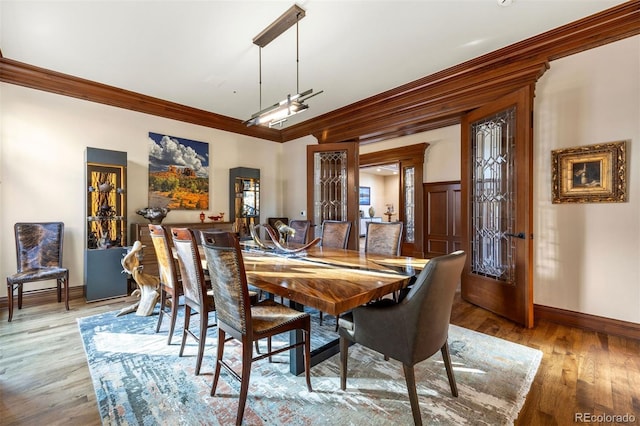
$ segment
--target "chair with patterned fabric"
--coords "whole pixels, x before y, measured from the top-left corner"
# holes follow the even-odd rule
[[[64,295],[66,310],[69,310],[69,270],[62,266],[63,250],[64,222],[44,222],[42,223],[16,223],[14,227],[17,262],[17,273],[7,276],[8,309],[9,307],[8,322],[12,322],[13,312],[13,299],[14,291],[18,289],[18,309],[22,309],[23,293],[23,284],[30,282],[56,280],[57,286],[57,300],[60,304],[62,297],[62,286],[64,286]]]
[[[346,249],[348,242],[351,226],[351,221],[324,220],[322,224],[322,247]]]
[[[175,260],[171,252],[171,246],[166,230],[160,225],[148,224],[151,239],[153,243],[158,263],[160,283],[160,309],[155,333],[159,332],[164,316],[169,316],[170,323],[167,344],[171,344],[172,337],[174,332],[179,302],[179,298],[182,294],[182,286],[178,278],[177,267]],[[169,310],[167,310],[167,304],[171,304]]]
[[[295,230],[295,234],[291,236],[287,239],[287,243],[305,244],[307,242],[307,238],[311,223],[309,220],[291,220],[288,226]]]
[[[222,366],[241,382],[236,424],[241,425],[245,408],[252,362],[304,345],[305,376],[308,390],[312,391],[310,376],[310,319],[309,314],[292,309],[272,300],[261,301],[252,306],[250,302],[250,298],[241,250],[237,236],[229,232],[205,233],[203,235],[204,241],[204,251],[211,277],[212,287],[217,306],[218,333],[217,357],[211,393],[214,397]],[[240,376],[223,358],[227,334],[242,343],[242,371]],[[271,341],[272,336],[298,330],[302,331],[303,341],[277,348],[272,348]],[[267,352],[254,357],[252,349],[253,342],[267,337]]]
[[[367,231],[365,241],[365,252],[369,254],[376,254],[394,256],[399,256],[401,252],[401,242],[403,231],[403,222],[367,222]]]
[[[209,325],[209,316],[216,308],[212,292],[207,290],[201,259],[195,234],[189,228],[171,228],[172,239],[179,265],[185,304],[185,311],[184,326],[179,356],[183,356],[187,335],[191,335],[198,343],[198,349],[196,363],[195,374],[199,376],[208,328],[215,327],[215,323]],[[193,312],[199,314],[200,318],[199,334],[197,335],[190,329],[190,320]]]

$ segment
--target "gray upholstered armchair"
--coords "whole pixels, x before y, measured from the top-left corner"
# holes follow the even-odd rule
[[[341,389],[346,389],[347,364],[349,341],[355,342],[402,362],[415,424],[422,425],[415,382],[414,365],[429,358],[437,351],[441,351],[453,396],[457,396],[457,389],[450,359],[447,339],[452,306],[455,293],[466,257],[463,251],[457,252],[430,260],[407,295],[401,302],[391,305],[372,305],[359,307],[340,319]]]

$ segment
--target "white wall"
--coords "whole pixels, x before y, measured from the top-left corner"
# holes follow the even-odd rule
[[[535,219],[535,262],[534,301],[538,304],[640,323],[640,201],[637,194],[640,183],[640,151],[635,147],[640,139],[640,35],[556,61],[537,84],[534,115],[535,153],[534,209]],[[133,211],[147,204],[147,156],[146,137],[149,130],[211,143],[211,212],[228,211],[228,168],[239,166],[260,168],[262,173],[262,216],[285,216],[300,218],[299,212],[306,209],[306,146],[317,142],[310,136],[283,144],[279,144],[5,84],[0,84],[0,202],[0,231],[3,236],[0,246],[0,275],[15,271],[15,252],[12,234],[13,223],[20,220],[64,220],[67,226],[65,261],[72,270],[72,285],[81,285],[84,241],[84,150],[86,146],[127,151],[129,155],[129,221],[141,220]],[[628,162],[629,202],[614,204],[556,205],[551,203],[550,154],[552,149],[628,139]],[[424,182],[460,180],[460,127],[451,127],[362,146],[360,152],[365,153],[424,142],[430,143],[425,156]],[[197,220],[197,212],[170,212],[166,222]],[[0,285],[0,296],[6,295],[5,287]]]
[[[640,149],[635,148],[640,138],[640,35],[552,62],[551,67],[539,81],[536,88],[534,119],[534,221],[534,303],[584,313],[632,322],[640,324],[640,198],[637,194],[640,186]],[[628,179],[629,201],[625,203],[570,205],[551,204],[550,159],[552,149],[628,139]],[[430,143],[425,155],[424,182],[460,180],[460,126],[451,127],[361,146],[360,153],[366,153],[424,142]]]
[[[535,150],[535,303],[585,313],[640,323],[640,186],[640,53],[640,35],[552,62],[550,70],[541,78],[536,87],[534,124]],[[551,151],[555,149],[615,141],[628,140],[628,203],[551,204]]]
[[[383,217],[382,215],[386,209],[384,208],[386,197],[385,190],[386,192],[385,184],[385,180],[383,176],[367,173],[360,172],[359,177],[359,186],[365,187],[369,187],[371,191],[370,205],[360,205],[358,208],[364,212],[364,217],[370,217],[369,212],[369,207],[373,207],[374,211],[374,217]]]
[[[127,214],[129,222],[147,222],[134,211],[147,205],[148,165],[148,131],[161,133],[210,143],[210,213],[225,212],[229,218],[228,184],[229,168],[240,166],[261,169],[261,217],[281,215],[283,206],[283,183],[281,169],[282,144],[267,141],[94,103],[6,84],[0,84],[1,107],[0,160],[0,232],[3,237],[0,243],[0,275],[4,277],[16,270],[13,224],[19,221],[65,221],[64,265],[70,268],[70,281],[72,286],[79,286],[83,284],[85,195],[86,190],[84,157],[87,146],[128,152]],[[197,222],[200,211],[176,211],[169,213],[164,223]],[[0,286],[0,296],[6,296],[6,286]],[[40,288],[51,287],[53,282],[43,282]],[[29,288],[39,288],[34,282]]]
[[[459,181],[461,176],[460,165],[460,126],[456,125],[443,128],[375,143],[367,144],[360,147],[360,154],[368,153],[423,143],[429,144],[425,153],[425,159],[423,175],[423,182]]]

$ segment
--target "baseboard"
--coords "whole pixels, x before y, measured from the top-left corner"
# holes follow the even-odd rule
[[[43,302],[57,301],[56,288],[49,288],[40,290],[24,291],[23,296],[23,305],[36,305]],[[83,286],[69,287],[69,299],[84,298],[84,290]],[[8,309],[8,299],[6,296],[0,298],[0,309]],[[17,309],[17,294],[14,294],[14,303],[16,304],[13,309]]]
[[[640,324],[629,322],[598,316],[546,306],[536,304],[534,307],[534,316],[535,320],[544,320],[566,326],[581,328],[598,332],[640,340]]]

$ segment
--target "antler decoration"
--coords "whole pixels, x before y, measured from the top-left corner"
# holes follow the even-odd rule
[[[261,248],[267,250],[273,250],[275,247],[271,247],[259,238],[257,230],[260,227],[264,227],[277,250],[287,253],[296,253],[304,251],[307,249],[316,245],[323,239],[319,237],[308,243],[299,247],[293,248],[284,247],[279,240],[279,235],[270,226],[266,225],[256,225],[258,226],[250,225],[250,231],[251,235],[255,243]]]

